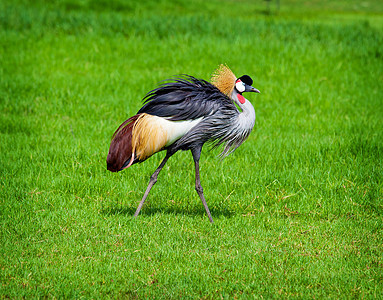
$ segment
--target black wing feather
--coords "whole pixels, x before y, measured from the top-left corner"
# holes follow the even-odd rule
[[[232,109],[236,110],[236,107],[230,98],[220,92],[218,88],[206,81],[192,76],[185,75],[170,82],[165,83],[148,93],[144,98],[144,105],[137,113],[145,113],[162,117],[166,117],[173,121],[186,120],[192,120],[215,113],[221,109]]]

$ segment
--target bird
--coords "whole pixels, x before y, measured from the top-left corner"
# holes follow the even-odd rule
[[[212,149],[222,146],[221,158],[223,158],[230,154],[246,140],[255,125],[255,111],[250,101],[242,95],[246,92],[260,93],[260,91],[252,86],[253,81],[248,74],[237,78],[227,65],[222,64],[213,72],[210,82],[188,75],[181,75],[162,82],[159,86],[146,94],[143,99],[143,105],[136,114],[124,121],[113,134],[107,158],[107,171],[118,172],[144,161],[157,152],[166,151],[166,155],[158,167],[151,176],[146,190],[136,210],[134,217],[138,216],[144,203],[157,179],[160,172],[170,157],[180,150],[190,150],[194,161],[195,175],[195,189],[201,200],[210,222],[214,223],[205,198],[200,179],[199,161],[204,144],[210,144]]]

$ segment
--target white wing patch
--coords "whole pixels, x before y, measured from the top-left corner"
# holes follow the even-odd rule
[[[167,140],[166,146],[170,145],[183,136],[191,129],[195,126],[201,121],[203,117],[194,120],[180,121],[170,121],[163,118],[160,118],[162,123],[163,128],[166,130],[168,139]]]

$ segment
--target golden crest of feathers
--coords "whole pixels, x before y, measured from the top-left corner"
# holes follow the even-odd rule
[[[214,72],[211,78],[211,83],[217,87],[220,91],[226,95],[230,96],[233,91],[234,87],[235,87],[236,77],[226,64],[225,65],[221,64]]]

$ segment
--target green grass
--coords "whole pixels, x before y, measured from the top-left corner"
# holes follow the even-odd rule
[[[379,1],[281,1],[281,11],[269,10],[263,1],[159,1],[0,1],[0,297],[129,298],[287,298],[383,298],[383,4]],[[162,80],[182,72],[206,79],[220,63],[227,63],[237,75],[250,74],[261,95],[247,95],[255,107],[257,118],[255,129],[244,144],[222,162],[218,157],[219,151],[204,148],[201,160],[201,180],[215,223],[210,225],[194,187],[193,161],[190,152],[181,152],[169,159],[137,220],[132,218],[150,177],[165,154],[157,154],[144,163],[116,174],[106,171],[106,157],[111,136],[119,124],[140,108],[142,97]]]

